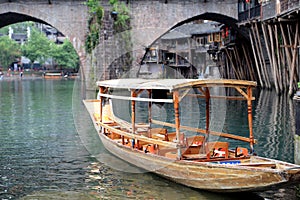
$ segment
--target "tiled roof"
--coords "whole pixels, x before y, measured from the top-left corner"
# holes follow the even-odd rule
[[[219,23],[213,22],[208,22],[210,23],[192,24],[185,24],[176,28],[172,30],[168,33],[162,36],[161,39],[169,39],[169,40],[173,39],[188,38],[192,36],[193,35],[204,35],[220,31],[220,28]]]

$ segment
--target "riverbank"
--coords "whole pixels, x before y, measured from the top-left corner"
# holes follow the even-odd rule
[[[24,79],[38,79],[43,78],[43,71],[9,71],[11,72],[6,71],[2,71],[2,75],[0,75],[0,80],[7,80]]]
[[[21,79],[19,80],[36,79],[56,79],[69,78],[73,79],[79,77],[77,74],[72,74],[63,76],[58,73],[53,73],[50,71],[24,71],[20,72],[18,71],[16,72],[9,72],[11,73],[6,72],[2,72],[2,77],[0,74],[0,81],[3,80],[16,80]],[[47,74],[51,74],[51,76],[48,76],[46,77]]]

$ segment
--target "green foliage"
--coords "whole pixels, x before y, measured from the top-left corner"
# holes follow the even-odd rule
[[[74,68],[78,69],[79,65],[79,58],[77,53],[69,40],[65,40],[62,45],[58,45],[51,41],[46,37],[44,33],[40,32],[37,28],[34,27],[32,22],[24,22],[20,23],[11,25],[15,32],[19,31],[27,31],[27,27],[31,27],[31,34],[28,40],[25,44],[21,46],[17,43],[9,38],[8,36],[4,36],[0,37],[0,65],[6,67],[7,67],[18,58],[22,55],[26,57],[32,61],[30,62],[38,61],[43,65],[47,59],[52,58],[57,65],[61,68]],[[8,26],[1,29],[0,28],[0,32],[8,33]]]
[[[86,37],[85,44],[85,48],[88,53],[91,53],[94,48],[99,44],[99,39],[100,29],[101,27],[104,14],[104,9],[100,4],[99,0],[86,0],[88,1],[84,4],[89,8],[90,17],[88,21],[89,27],[89,32],[87,36]],[[117,17],[114,22],[114,28],[117,33],[120,32],[127,30],[130,28],[130,20],[129,11],[127,7],[124,3],[121,2],[121,3],[117,0],[109,0],[109,2],[112,6],[113,7],[112,11],[114,11],[118,13]]]
[[[1,27],[0,32],[1,34],[8,35],[9,33],[9,27],[7,26],[2,28]]]
[[[4,36],[0,37],[0,65],[4,67],[9,67],[9,65],[21,56],[20,47],[19,49],[19,44],[12,40],[7,36]]]
[[[85,5],[89,8],[89,12],[92,14],[96,12],[99,5],[99,0],[87,0],[87,2],[85,2]]]
[[[30,37],[27,42],[23,45],[22,46],[22,52],[24,56],[31,60],[31,62],[38,61],[42,64],[44,64],[46,60],[46,59],[50,57],[50,44],[52,43],[45,35],[34,28],[32,28]]]
[[[62,45],[58,45],[48,39],[44,34],[40,32],[36,29],[32,27],[31,34],[31,36],[28,41],[22,47],[22,51],[23,55],[31,60],[31,62],[38,61],[43,65],[48,58],[53,58],[54,62],[61,68],[75,68],[77,69],[79,65],[79,58],[77,54],[70,41],[66,39]]]
[[[126,72],[129,70],[133,60],[131,51],[132,47],[131,36],[130,32],[126,31],[130,29],[130,13],[128,8],[125,4],[124,2],[120,2],[117,0],[111,0],[109,1],[112,6],[112,11],[116,12],[117,16],[114,20],[114,29],[116,33],[120,33],[119,36],[121,40],[122,41],[120,45],[122,45],[124,49],[128,50],[127,51],[122,57],[120,64],[121,71]]]
[[[33,25],[33,22],[20,22],[22,23],[11,24],[13,25],[6,26],[0,29],[0,33],[7,35],[9,34],[9,27],[11,27],[14,31],[14,33],[27,33],[27,27],[29,27]]]
[[[91,24],[89,28],[89,33],[86,38],[85,45],[86,50],[88,53],[92,53],[91,52],[99,43],[99,29],[97,25],[93,24]]]
[[[66,39],[62,45],[54,45],[51,49],[51,56],[55,61],[56,64],[61,68],[73,68],[78,69],[79,67],[79,58],[77,54],[70,41]]]
[[[117,17],[114,23],[114,27],[116,31],[117,32],[121,32],[129,29],[130,27],[130,19],[128,7],[122,1],[121,3],[116,0],[110,0],[110,4],[113,6],[113,10],[111,11],[114,11],[118,13]]]
[[[96,14],[97,22],[99,25],[100,26],[101,26],[103,15],[104,17],[104,11],[103,7],[99,6],[98,6],[96,10]]]
[[[84,4],[88,7],[91,18],[96,18],[97,20],[97,22],[100,26],[101,24],[102,18],[104,14],[104,10],[102,6],[100,6],[99,0],[89,0]]]
[[[88,22],[89,26],[89,33],[86,37],[85,44],[85,48],[88,53],[91,53],[94,48],[99,44],[99,37],[102,20],[104,14],[104,10],[102,6],[100,6],[99,1],[100,0],[88,0],[86,3],[89,9],[90,17]]]
[[[109,0],[109,3],[112,5],[116,4],[117,2],[118,4],[118,0]]]

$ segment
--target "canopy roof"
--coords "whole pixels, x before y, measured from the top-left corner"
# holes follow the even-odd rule
[[[191,87],[237,87],[235,86],[242,87],[255,87],[257,82],[251,81],[240,80],[228,79],[114,79],[112,80],[98,81],[96,86],[100,86],[109,88],[113,88],[128,89],[128,90],[135,89],[157,89],[173,91],[176,90]]]

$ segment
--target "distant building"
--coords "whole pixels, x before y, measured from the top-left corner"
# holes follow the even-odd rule
[[[11,39],[15,41],[20,44],[24,44],[24,42],[26,42],[28,38],[27,35],[28,34],[18,33],[13,33],[11,37]]]
[[[219,23],[209,21],[205,23],[195,23],[185,24],[172,30],[168,33],[162,36],[157,42],[147,49],[147,53],[143,61],[143,64],[139,73],[142,75],[154,77],[165,76],[166,78],[171,77],[179,78],[181,76],[188,78],[194,78],[202,76],[208,71],[206,67],[218,66],[219,54],[222,54],[222,49],[235,43],[235,32],[231,31],[231,29]]]
[[[49,40],[51,40],[57,44],[62,44],[65,38],[65,36],[60,32],[56,29],[48,25],[37,23],[36,24],[36,25],[38,28],[40,30],[45,33],[45,34]],[[31,34],[30,27],[27,27],[25,31],[19,32],[15,32],[15,30],[10,26],[9,28],[8,35],[11,39],[19,43],[19,44],[23,44],[27,41]],[[0,38],[2,36],[4,36],[4,34],[0,34]]]
[[[63,34],[53,27],[45,24],[38,24],[39,29],[40,29],[44,32],[48,39],[56,43],[57,44],[62,44],[65,38],[65,36]]]

